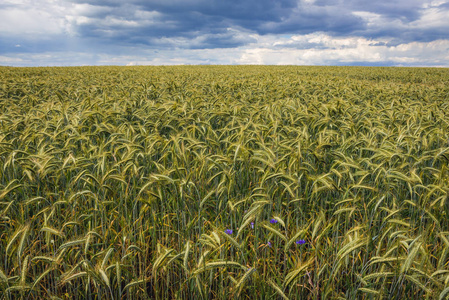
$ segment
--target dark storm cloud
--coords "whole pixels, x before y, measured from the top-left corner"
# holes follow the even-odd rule
[[[419,11],[425,1],[419,0],[397,0],[393,1],[389,0],[380,0],[376,1],[370,0],[316,0],[313,5],[324,7],[322,6],[333,7],[340,7],[349,11],[366,11],[379,14],[391,18],[398,18],[402,19],[404,18],[410,21],[414,20],[419,17],[420,13]]]
[[[335,35],[345,35],[354,31],[365,28],[365,24],[361,18],[352,14],[351,12],[346,9],[305,5],[297,8],[293,11],[280,22],[266,22],[259,24],[257,31],[261,34],[268,34],[272,33],[277,34],[306,34],[318,31],[325,32]]]
[[[392,43],[416,41],[431,41],[436,39],[447,38],[449,34],[445,28],[430,28],[413,26],[424,14],[423,1],[413,0],[386,1],[358,0],[318,0],[314,2],[299,1],[249,0],[245,1],[239,0],[169,0],[161,1],[151,0],[147,1],[137,0],[125,2],[109,0],[93,1],[81,0],[75,2],[106,8],[95,13],[90,12],[83,15],[91,20],[75,26],[78,34],[82,36],[99,38],[105,41],[124,43],[138,43],[148,45],[165,44],[156,40],[163,38],[167,39],[185,38],[195,40],[194,45],[179,45],[186,48],[208,48],[237,47],[254,41],[237,37],[231,33],[223,34],[229,28],[235,28],[249,33],[266,34],[306,34],[319,31],[335,36],[346,36],[355,35],[367,38],[391,38]],[[377,23],[362,17],[358,12],[374,14],[378,17]],[[449,14],[447,2],[434,7]]]
[[[114,3],[102,3],[103,6],[95,6],[100,14],[78,15],[71,17],[72,26],[78,36],[120,44],[141,44],[149,46],[174,45],[169,41],[188,39],[193,41],[194,45],[178,45],[187,48],[219,48],[236,47],[247,43],[253,39],[243,39],[236,31],[228,30],[235,26],[235,22],[226,18],[204,13],[198,10],[182,11],[175,9],[169,12],[157,5],[153,6],[140,6],[136,4],[118,6]],[[105,4],[111,4],[108,15],[104,16]],[[204,45],[197,44],[202,40]]]
[[[109,7],[113,10],[113,15],[124,20],[134,20],[138,21],[132,12],[136,10],[148,12],[157,12],[159,16],[156,22],[149,25],[143,25],[134,31],[139,36],[143,34],[152,37],[190,36],[194,34],[211,33],[212,29],[217,30],[236,27],[260,34],[269,34],[288,33],[292,34],[309,33],[316,31],[328,31],[343,34],[364,26],[363,22],[359,17],[352,15],[350,10],[340,8],[337,14],[329,7],[313,6],[292,1],[255,0],[243,1],[239,0],[217,1],[193,1],[168,0],[164,1],[132,1],[133,10],[126,9],[131,3],[120,5],[115,1],[96,1],[91,4]],[[97,30],[96,26],[101,27],[98,23],[93,23],[82,26],[85,34],[90,30],[95,34]],[[111,26],[111,29],[118,30],[118,28]],[[98,18],[102,16],[91,17]]]
[[[297,7],[297,0],[284,0],[280,1],[268,0],[225,0],[164,0],[166,1],[152,0],[145,1],[137,0],[126,1],[126,5],[132,4],[138,6],[142,9],[149,11],[157,11],[169,15],[173,14],[177,15],[188,14],[192,12],[196,12],[204,16],[215,16],[221,18],[226,18],[234,20],[249,20],[268,21],[279,20],[292,9]],[[122,1],[100,0],[98,1],[76,1],[74,2],[96,5],[116,7],[122,7]]]
[[[135,43],[160,46],[163,42],[156,40],[161,39],[179,39],[185,38],[195,40],[194,45],[186,45],[185,48],[218,48],[237,47],[254,41],[253,39],[240,37],[236,31],[229,31],[230,27],[245,32],[255,32],[274,33],[277,29],[272,30],[268,27],[264,28],[264,23],[269,22],[281,24],[284,18],[289,15],[296,6],[295,1],[288,1],[278,2],[270,0],[266,1],[258,1],[134,1],[121,4],[115,1],[77,1],[78,4],[87,4],[99,13],[90,12],[88,7],[72,19],[72,26],[79,36],[104,40],[106,42],[131,44]],[[88,18],[80,22],[78,21],[83,17]],[[199,44],[198,41],[203,41],[203,45]]]

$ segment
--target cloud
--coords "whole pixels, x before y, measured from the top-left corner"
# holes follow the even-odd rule
[[[284,1],[262,0],[207,0],[185,0],[145,1],[135,0],[125,2],[99,0],[101,1],[79,1],[72,10],[72,15],[68,17],[72,27],[78,30],[81,35],[94,36],[102,36],[113,39],[132,35],[149,39],[165,37],[184,37],[191,38],[195,35],[220,33],[229,28],[240,28],[259,34],[305,34],[319,31],[326,32],[335,36],[343,36],[356,35],[374,37],[392,37],[409,42],[414,39],[413,32],[419,37],[428,36],[428,22],[430,17],[433,23],[432,30],[440,28],[441,35],[446,22],[444,15],[449,12],[445,2],[435,2],[416,0],[386,1],[350,0]],[[440,38],[442,36],[430,35],[429,41]]]
[[[385,37],[391,38],[393,42],[397,44],[406,42],[419,41],[432,41],[440,39],[449,39],[449,32],[444,28],[449,28],[449,21],[447,17],[449,14],[449,6],[440,5],[436,6],[430,5],[426,5],[416,10],[421,13],[413,18],[393,18],[388,14],[382,14],[366,11],[353,11],[353,14],[362,18],[367,26],[363,29],[353,33],[361,36],[374,38]]]
[[[3,35],[14,35],[16,34],[28,36],[34,36],[40,34],[48,35],[59,34],[63,32],[62,19],[56,18],[53,16],[51,11],[35,8],[30,8],[22,9],[18,7],[12,7],[0,10],[0,33]]]
[[[67,56],[66,63],[83,62],[95,64],[114,63],[113,57],[117,57],[116,64],[139,63],[180,63],[176,57],[183,57],[186,63],[293,63],[304,64],[375,63],[391,65],[400,62],[399,55],[404,55],[403,61],[413,64],[432,64],[424,51],[435,53],[435,64],[440,64],[446,50],[445,41],[449,40],[449,1],[437,0],[378,0],[286,0],[282,1],[268,0],[131,0],[127,1],[109,0],[78,0],[74,1],[58,0],[47,1],[19,0],[4,0],[0,5],[0,54],[3,58],[0,64],[7,64],[17,58],[24,64],[28,61],[26,55],[34,54],[43,64],[52,63],[45,55],[55,55],[55,64],[63,63],[63,55]],[[408,47],[418,50],[416,55],[396,50]],[[76,53],[85,60],[69,58]]]
[[[429,43],[419,42],[413,42],[396,46],[388,46],[386,41],[373,40],[358,37],[342,38],[335,38],[323,33],[313,33],[315,34],[293,36],[280,41],[278,40],[271,44],[275,47],[270,47],[268,40],[262,43],[263,47],[253,48],[245,50],[242,54],[238,62],[244,64],[275,64],[324,65],[395,65],[428,66],[449,66],[449,40],[437,40]],[[313,46],[306,46],[309,44]]]
[[[324,33],[312,33],[314,34],[287,36],[280,38],[276,35],[251,35],[255,42],[245,47],[224,48],[219,50],[213,49],[173,49],[161,51],[138,48],[129,51],[125,54],[109,53],[94,54],[89,52],[66,52],[63,56],[50,52],[33,55],[22,54],[11,57],[0,57],[0,64],[28,65],[33,61],[43,61],[42,65],[87,65],[91,64],[104,65],[156,65],[191,64],[258,64],[281,65],[362,65],[383,66],[387,65],[398,66],[402,65],[415,66],[442,66],[449,67],[449,40],[438,40],[431,42],[415,42],[407,43],[396,46],[389,46],[387,41],[367,39],[359,37],[344,37],[336,38]]]

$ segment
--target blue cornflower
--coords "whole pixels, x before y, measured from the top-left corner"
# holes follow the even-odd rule
[[[231,229],[226,229],[225,232],[226,234],[231,235],[233,234],[233,230]]]
[[[271,225],[272,224],[275,224],[279,222],[277,220],[273,218],[273,219],[270,220]]]
[[[305,240],[301,239],[299,240],[298,241],[297,239],[296,244],[301,245],[305,244],[307,242]]]

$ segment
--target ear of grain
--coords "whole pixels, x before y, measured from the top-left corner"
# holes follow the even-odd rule
[[[239,297],[245,285],[245,283],[251,276],[257,270],[254,268],[249,268],[238,282],[235,287],[237,297]]]
[[[262,227],[263,227],[269,231],[270,232],[277,236],[285,242],[287,242],[287,237],[279,231],[271,226],[267,225],[268,224],[263,224]]]
[[[298,277],[307,267],[313,263],[313,259],[303,263],[299,264],[296,268],[291,271],[286,275],[285,280],[283,285],[284,287],[285,288],[292,284]]]
[[[184,269],[188,276],[189,273],[188,262],[188,260],[190,249],[190,241],[187,241],[186,246],[184,252],[183,265]]]
[[[152,275],[154,279],[157,278],[156,273],[159,268],[163,266],[164,266],[164,260],[165,262],[175,250],[173,249],[168,249],[170,250],[166,250],[160,255],[159,255],[153,264],[152,271]]]
[[[206,271],[209,270],[217,268],[225,268],[227,267],[232,268],[236,268],[246,270],[247,268],[237,262],[231,261],[224,261],[219,260],[215,261],[211,261],[207,262],[201,266],[196,270],[193,273],[193,275],[196,275]]]
[[[281,298],[282,296],[282,299],[287,300],[289,299],[284,293],[282,289],[275,283],[273,281],[269,280],[268,282],[276,291]]]

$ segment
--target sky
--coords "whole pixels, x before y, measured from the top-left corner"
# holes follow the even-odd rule
[[[449,1],[437,0],[127,0],[0,0],[0,66],[69,66],[92,65],[149,65],[208,64],[323,65],[407,66],[449,67]]]

